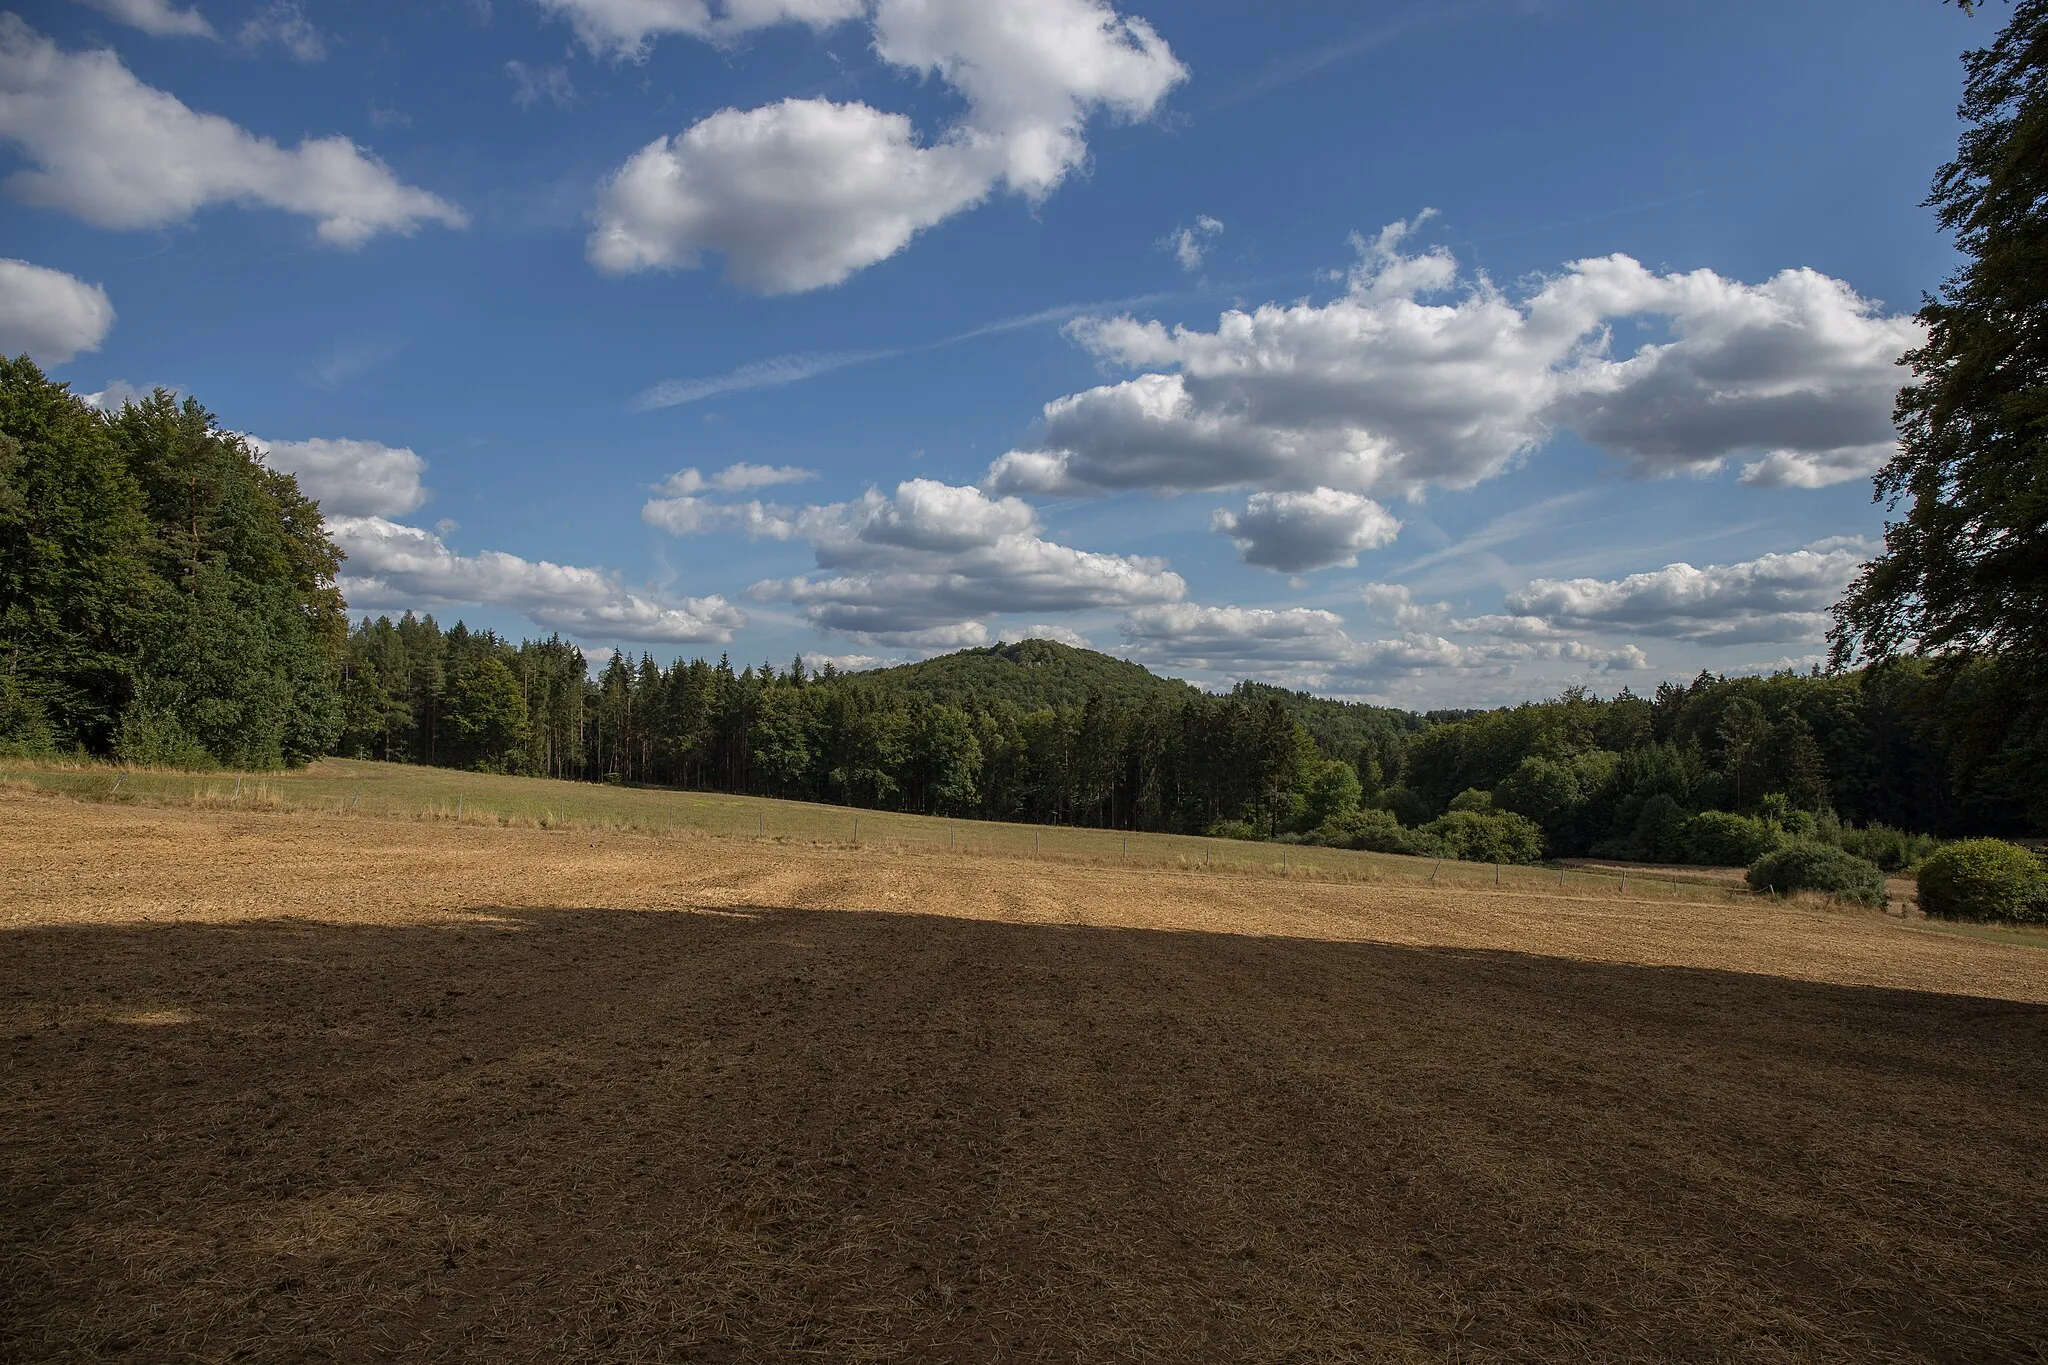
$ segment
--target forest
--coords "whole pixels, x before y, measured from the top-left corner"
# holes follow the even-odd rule
[[[716,790],[975,818],[1262,838],[1291,837],[1510,862],[1592,853],[1666,861],[1729,861],[1772,832],[1854,839],[1866,827],[1937,836],[2025,830],[2028,812],[1994,777],[1959,772],[1925,665],[1909,660],[1845,673],[1696,679],[1602,700],[1581,690],[1499,711],[1417,714],[1245,682],[1219,696],[1094,652],[1035,638],[854,675],[789,665],[613,658],[592,677],[580,649],[559,639],[519,642],[411,616],[360,621],[348,639],[339,752],[353,756],[592,780]]]
[[[1908,657],[1826,674],[1698,678],[1602,700],[1581,689],[1508,709],[1418,714],[1243,682],[1218,695],[1094,652],[1035,638],[862,673],[767,663],[612,657],[595,673],[581,648],[558,638],[518,641],[412,614],[349,622],[334,581],[341,562],[314,503],[195,401],[160,392],[111,416],[89,408],[22,358],[0,364],[0,744],[7,753],[85,753],[131,763],[254,769],[301,764],[324,754],[591,781],[715,790],[972,818],[1281,839],[1499,861],[1591,854],[1668,861],[1745,862],[1787,838],[1823,839],[1902,866],[1927,837],[2022,832],[2048,812],[2027,809],[2020,767],[1958,732],[1974,677]]]

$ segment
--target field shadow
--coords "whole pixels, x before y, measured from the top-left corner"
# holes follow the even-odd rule
[[[2048,1204],[2037,1175],[2048,1132],[2048,1007],[1496,952],[1124,929],[1016,925],[919,915],[731,908],[720,912],[506,911],[413,928],[310,923],[38,928],[1,933],[0,1354],[10,1358],[551,1358],[704,1360],[2038,1360],[2048,1339]]]

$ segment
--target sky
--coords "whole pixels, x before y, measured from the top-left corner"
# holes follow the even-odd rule
[[[1582,684],[1602,695],[1696,674],[1805,669],[1822,659],[1828,608],[1883,535],[1869,476],[1893,451],[1890,412],[1919,303],[1958,263],[1921,201],[1954,149],[1962,51],[1989,42],[2004,7],[1967,16],[1934,0],[1448,0],[1267,5],[1185,0],[39,0],[0,18],[0,342],[103,407],[161,385],[195,397],[322,501],[356,615],[419,611],[520,637],[558,633],[592,652],[865,666],[1035,635],[1090,646],[1214,688],[1245,678],[1416,708],[1504,705]]]

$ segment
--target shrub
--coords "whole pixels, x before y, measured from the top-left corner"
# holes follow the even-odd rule
[[[1251,841],[1259,841],[1262,837],[1258,830],[1248,823],[1240,820],[1221,820],[1212,825],[1207,831],[1209,837]]]
[[[1759,820],[1726,812],[1709,811],[1692,816],[1684,825],[1683,838],[1688,862],[1701,865],[1746,867],[1777,848],[1783,842],[1780,835]]]
[[[1544,832],[1533,820],[1508,812],[1479,812],[1455,810],[1415,831],[1418,851],[1439,852],[1446,857],[1467,861],[1510,863],[1535,863],[1541,859]]]
[[[1431,818],[1428,803],[1420,794],[1407,787],[1396,785],[1381,791],[1375,805],[1392,813],[1400,823],[1406,826],[1414,826]]]
[[[1494,810],[1494,799],[1490,792],[1476,788],[1468,788],[1451,799],[1447,809],[1452,812],[1486,813]]]
[[[1759,858],[1747,874],[1748,885],[1755,891],[1774,890],[1778,892],[1819,891],[1880,906],[1886,899],[1883,873],[1873,864],[1830,844],[1794,843]]]
[[[1902,872],[1917,865],[1942,846],[1940,841],[1929,835],[1911,833],[1880,823],[1874,823],[1862,829],[1844,827],[1838,840],[1845,849],[1874,863],[1887,872]]]
[[[1360,809],[1332,817],[1317,828],[1310,840],[1332,847],[1387,853],[1409,853],[1415,850],[1410,832],[1402,827],[1391,812],[1378,809]]]
[[[1676,863],[1687,861],[1687,816],[1676,800],[1667,793],[1659,792],[1649,797],[1643,804],[1636,823],[1633,842],[1633,856],[1656,863]]]
[[[123,712],[113,745],[113,756],[122,763],[193,770],[208,770],[218,766],[213,754],[167,710],[149,706],[138,700],[130,703]]]
[[[1945,846],[1927,857],[1918,872],[1919,900],[1924,912],[1945,918],[2028,922],[2048,921],[2048,874],[2035,856],[2019,846],[2001,840],[1985,838],[1962,841]]]

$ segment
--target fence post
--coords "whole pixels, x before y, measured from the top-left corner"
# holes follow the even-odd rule
[[[457,815],[458,823],[462,822],[464,811],[464,797],[458,796],[458,808]]]
[[[1497,890],[1500,885],[1500,865],[1497,861],[1494,866],[1494,885]]]
[[[117,795],[126,776],[125,772],[119,772],[116,776],[110,795]]]
[[[1431,886],[1435,886],[1437,879],[1437,874],[1441,865],[1441,858],[1438,858],[1433,866],[1429,882]]]
[[[757,838],[765,838],[765,811],[757,811]]]
[[[238,773],[233,798],[238,801],[242,790],[242,774]]]
[[[1621,894],[1625,899],[1627,891],[1627,873],[1623,872],[1621,879]]]
[[[859,835],[858,828],[859,824],[858,815],[853,816],[853,843],[857,846],[859,842]]]
[[[361,786],[359,783],[349,803],[349,811],[353,813],[360,798],[361,792]]]
[[[1034,858],[1040,857],[1040,846],[1041,832],[1034,829]]]

